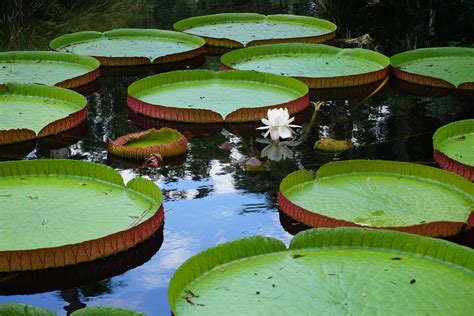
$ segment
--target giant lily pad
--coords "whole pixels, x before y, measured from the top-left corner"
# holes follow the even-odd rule
[[[76,54],[92,56],[98,59],[103,66],[126,66],[175,62],[196,57],[203,53],[205,41],[199,37],[177,32],[153,29],[117,29],[102,33],[91,31],[68,34],[59,37],[50,42],[50,47],[55,50],[63,52],[71,52]]]
[[[91,307],[86,307],[78,310],[72,313],[71,312],[71,316],[146,316],[146,314],[142,313],[132,310],[128,309],[111,307],[107,306],[89,306]]]
[[[434,310],[440,314],[461,314],[473,309],[472,292],[474,288],[474,251],[450,242],[393,231],[350,228],[314,229],[300,233],[294,237],[288,250],[280,240],[259,236],[255,236],[230,242],[213,247],[192,257],[177,270],[170,281],[168,300],[174,315],[237,315],[250,314],[255,315],[280,314],[392,314],[431,314]]]
[[[99,63],[96,59],[86,56],[82,56],[66,53],[47,52],[37,51],[11,51],[9,52],[0,52],[0,84],[9,82],[26,83],[34,83],[38,84],[53,85],[65,88],[76,88],[92,82],[99,77]]]
[[[258,73],[254,71],[242,71],[216,72],[205,70],[194,70],[192,71],[178,71],[156,75],[142,79],[129,86],[128,91],[128,105],[131,110],[144,115],[169,121],[175,121],[201,123],[241,122],[257,121],[266,116],[268,109],[285,107],[292,114],[302,111],[309,105],[308,88],[300,82],[291,78],[269,74]]]
[[[444,126],[438,129],[433,136],[434,158],[442,168],[452,172],[454,172],[474,182],[474,119],[470,119],[451,123]]]
[[[48,309],[20,303],[2,303],[0,306],[0,315],[11,316],[55,316],[56,314]]]
[[[444,88],[474,89],[474,48],[444,47],[438,48],[426,48],[409,51],[397,54],[390,58],[393,67],[394,75],[400,79],[418,84]]]
[[[108,140],[107,146],[109,152],[115,155],[123,157],[136,159],[149,157],[153,154],[159,154],[164,158],[180,155],[187,152],[187,140],[181,133],[174,129],[164,127],[158,130],[152,129],[123,136],[115,140]]]
[[[293,77],[302,81],[312,88],[332,88],[362,85],[381,80],[387,76],[390,63],[389,58],[377,52],[364,49],[343,49],[331,46],[319,44],[311,44],[292,43],[288,44],[275,44],[252,47],[236,50],[225,54],[221,57],[222,69],[252,70],[277,74]]]
[[[29,271],[0,273],[0,295],[20,295],[47,292],[68,289],[94,283],[120,275],[134,268],[142,265],[152,258],[161,247],[163,240],[163,225],[156,232],[143,242],[134,247],[120,253],[88,262],[56,268]]]
[[[39,85],[9,83],[5,85],[0,85],[0,145],[23,141],[55,134],[71,129],[77,126],[87,118],[86,99],[81,95],[75,92],[69,90],[56,87],[51,87]]]
[[[160,189],[150,181],[142,178],[135,178],[125,186],[119,173],[106,166],[87,162],[63,160],[38,160],[34,161],[0,162],[0,236],[0,272],[31,270],[63,266],[92,260],[125,250],[146,239],[161,226],[163,219],[162,197]]]
[[[313,227],[362,226],[399,230],[427,236],[447,236],[454,235],[474,224],[474,184],[459,176],[439,169],[410,163],[386,161],[355,160],[325,164],[316,174],[303,170],[292,173],[283,179],[278,198],[280,209],[292,218]]]
[[[267,16],[253,13],[226,13],[212,15],[193,17],[178,21],[173,25],[176,30],[200,36],[206,39],[208,46],[233,48],[273,43],[292,42],[322,43],[333,39],[337,28],[336,25],[328,21],[312,17],[305,16],[285,15],[271,15]]]

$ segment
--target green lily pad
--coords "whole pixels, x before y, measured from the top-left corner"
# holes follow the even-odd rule
[[[98,69],[100,65],[98,61],[91,57],[62,53],[35,51],[12,51],[10,52],[0,52],[0,84],[9,82],[24,83],[32,83],[50,85],[54,85],[66,88],[74,88],[84,85],[97,79],[99,75]]]
[[[254,70],[288,76],[299,79],[308,84],[310,88],[331,88],[366,84],[380,80],[387,76],[390,60],[385,56],[376,52],[364,49],[345,49],[319,44],[311,44],[292,43],[288,44],[273,44],[241,49],[224,54],[220,59],[224,69]]]
[[[288,250],[282,242],[276,239],[257,236],[242,239],[215,246],[192,257],[177,270],[170,281],[168,300],[174,315],[235,315],[250,314],[255,315],[278,314],[388,314],[392,315],[429,314],[435,309],[438,314],[461,314],[473,309],[472,292],[474,288],[474,250],[448,242],[399,232],[358,228],[338,228],[334,229],[313,229],[297,234],[293,239]]]
[[[11,316],[55,316],[56,314],[48,309],[20,303],[2,303],[0,306],[0,315]]]
[[[433,148],[443,153],[449,157],[466,165],[470,166],[474,166],[474,119],[470,119],[451,123],[440,128],[436,131],[433,137]]]
[[[50,47],[55,50],[62,52],[68,52],[83,55],[93,56],[100,60],[102,65],[109,66],[125,66],[154,63],[173,62],[195,57],[202,54],[205,41],[199,37],[177,32],[153,29],[117,29],[106,32],[95,32],[91,31],[66,34],[55,39],[50,42]]]
[[[151,129],[141,132],[125,135],[115,140],[108,140],[107,146],[110,153],[127,158],[134,158],[136,159],[149,157],[153,154],[159,154],[164,158],[181,155],[187,152],[187,139],[178,131],[174,129],[164,127],[159,130]]]
[[[193,17],[181,20],[177,22],[173,25],[176,30],[204,37],[208,45],[212,46],[227,47],[242,47],[246,46],[259,45],[263,43],[282,42],[303,42],[320,43],[328,41],[334,38],[337,26],[329,21],[307,16],[285,15],[271,15],[267,16],[253,13],[225,13],[212,15]]]
[[[438,129],[433,136],[434,158],[442,168],[460,175],[463,176],[469,180],[474,181],[474,119],[453,122]]]
[[[191,71],[178,71],[156,75],[138,81],[129,86],[128,92],[129,96],[128,105],[133,111],[149,116],[170,121],[178,121],[202,123],[219,123],[225,120],[229,122],[240,122],[257,121],[266,116],[269,108],[284,107],[288,108],[290,115],[301,111],[309,105],[308,89],[304,84],[293,79],[275,75],[258,73],[254,71],[239,71],[217,72],[205,70],[195,70]]]
[[[64,160],[38,160],[32,161],[0,162],[0,236],[0,272],[38,269],[63,266],[100,258],[127,249],[144,240],[160,227],[163,219],[162,198],[160,189],[150,181],[142,178],[135,178],[125,186],[119,173],[109,167],[88,162]]]
[[[394,67],[394,74],[400,79],[420,84],[440,87],[474,89],[474,48],[446,47],[441,47],[437,48],[426,48],[409,51],[397,54],[390,58],[392,66]]]
[[[86,98],[75,92],[57,87],[51,87],[39,85],[9,83],[5,85],[0,85],[0,144],[4,144],[27,140],[33,138],[46,136],[59,133],[77,126],[87,118],[86,103]]]
[[[71,312],[71,316],[146,316],[146,314],[131,310],[122,308],[117,308],[105,306],[93,306],[80,309],[72,313]]]
[[[474,209],[474,185],[461,177],[435,168],[403,162],[357,160],[332,163],[327,164],[320,168],[315,176],[307,171],[297,171],[284,178],[280,186],[279,203],[283,212],[301,222],[314,227],[361,226],[396,229],[431,236],[445,236],[454,235],[473,223],[467,220]]]

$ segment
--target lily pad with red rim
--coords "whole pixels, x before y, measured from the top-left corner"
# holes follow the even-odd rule
[[[62,53],[38,51],[10,51],[8,52],[0,52],[0,84],[11,82],[22,83],[32,83],[63,87],[64,88],[76,88],[92,82],[99,77],[99,69],[100,63],[96,59],[86,56],[81,56],[68,53]]]
[[[196,123],[235,123],[257,121],[266,116],[268,109],[277,108],[287,108],[291,115],[301,111],[308,107],[309,103],[308,88],[302,83],[294,79],[276,75],[259,73],[254,71],[241,71],[215,72],[207,70],[194,70],[190,71],[178,71],[156,75],[142,79],[129,86],[128,91],[128,102],[129,109],[140,114],[163,120]]]
[[[194,17],[181,20],[177,22],[173,25],[174,29],[183,32],[200,36],[204,38],[208,46],[217,47],[237,48],[271,43],[294,42],[319,43],[327,42],[335,38],[336,29],[336,25],[329,21],[308,16],[286,15],[269,15],[267,16],[254,13],[223,13],[219,14]]]
[[[433,136],[434,158],[442,168],[460,175],[474,182],[474,119],[470,119],[454,122],[446,125],[438,129]]]
[[[240,49],[224,54],[221,58],[222,69],[252,70],[288,76],[301,80],[311,88],[333,88],[363,85],[378,81],[388,76],[390,62],[389,58],[378,52],[359,48],[353,49],[343,49],[321,44],[288,43],[290,44],[272,44]]]
[[[394,74],[399,79],[418,84],[442,88],[474,90],[474,48],[452,47],[437,47],[433,48],[424,48],[400,53],[393,56],[390,59]]]
[[[337,228],[333,229],[313,229],[299,233],[293,238],[287,250],[283,242],[273,238],[254,236],[233,241],[210,248],[192,257],[179,267],[171,279],[168,291],[168,299],[172,312],[177,315],[307,314],[335,314],[430,314],[434,307],[439,314],[461,314],[473,309],[472,292],[474,288],[474,251],[450,242],[393,231],[358,228]]]
[[[205,42],[202,38],[195,36],[178,32],[154,29],[117,29],[101,33],[93,31],[80,32],[63,35],[55,39],[50,42],[50,47],[55,50],[62,52],[71,52],[76,54],[92,56],[98,59],[102,66],[128,66],[152,64],[176,62],[197,57],[203,54]]]
[[[9,144],[57,134],[71,129],[79,125],[87,119],[86,98],[75,92],[57,87],[50,87],[41,85],[8,83],[4,85],[0,85],[0,145]]]
[[[118,172],[107,166],[88,162],[67,160],[4,161],[0,165],[0,233],[0,272],[32,270],[64,266],[89,261],[128,249],[145,240],[161,226],[164,218],[161,190],[152,182],[142,178],[135,178],[124,185],[122,178]]]
[[[474,184],[459,176],[440,169],[411,163],[387,161],[354,160],[325,164],[314,174],[305,170],[293,172],[282,180],[278,196],[279,207],[283,212],[300,222],[313,227],[325,227],[352,226],[391,229],[429,236],[453,236],[474,225]]]
[[[138,159],[142,158],[146,158],[153,154],[159,154],[164,158],[181,155],[187,152],[187,138],[175,129],[164,127],[158,130],[152,129],[144,131],[125,135],[115,140],[108,139],[107,145],[109,153],[122,157]]]

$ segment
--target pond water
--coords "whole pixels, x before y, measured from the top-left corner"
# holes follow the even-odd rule
[[[306,114],[301,131],[303,142],[292,148],[295,158],[282,161],[265,161],[265,171],[255,174],[243,172],[243,163],[251,156],[258,155],[265,145],[257,143],[254,136],[240,136],[233,127],[228,130],[217,127],[206,136],[189,138],[189,151],[183,161],[157,169],[147,169],[123,160],[107,158],[105,140],[140,130],[129,118],[126,103],[127,86],[143,76],[101,78],[99,90],[88,96],[89,117],[86,134],[77,143],[61,149],[49,149],[41,144],[25,155],[17,154],[17,159],[64,158],[91,161],[110,165],[120,171],[126,181],[137,176],[146,176],[160,186],[164,194],[165,226],[151,240],[128,252],[90,264],[37,274],[16,275],[24,284],[17,289],[0,285],[0,302],[19,302],[45,307],[64,315],[85,306],[104,305],[130,308],[153,315],[168,315],[167,286],[175,270],[189,257],[218,243],[256,234],[275,237],[288,244],[294,233],[304,227],[279,213],[276,198],[279,183],[286,174],[302,168],[314,170],[326,162],[347,159],[382,159],[413,162],[433,165],[431,136],[437,128],[452,121],[474,117],[473,101],[457,95],[433,97],[415,96],[400,92],[388,86],[366,101],[350,97],[347,91],[335,91],[317,115],[313,124],[307,123],[313,112]],[[407,1],[402,4],[397,1],[352,1],[350,5],[343,1],[201,1],[161,1],[139,1],[140,6],[129,5],[133,1],[120,1],[104,12],[101,21],[82,5],[67,9],[68,21],[58,22],[41,36],[40,26],[22,25],[27,19],[22,19],[19,26],[10,25],[10,35],[4,27],[2,49],[45,49],[49,40],[63,32],[91,29],[104,30],[120,27],[141,27],[170,29],[173,22],[192,16],[222,12],[286,13],[311,15],[329,19],[339,25],[338,38],[357,37],[368,33],[372,39],[363,46],[389,55],[418,47],[452,45],[473,46],[472,6],[460,1],[431,1],[429,6],[422,6],[416,1]],[[355,148],[341,155],[323,155],[313,151],[313,142],[323,136],[352,139]],[[207,57],[203,69],[219,69],[218,57]],[[455,240],[464,243],[473,236],[465,235]],[[218,147],[225,142],[230,142],[230,150]],[[315,101],[322,97],[316,91],[312,96]]]

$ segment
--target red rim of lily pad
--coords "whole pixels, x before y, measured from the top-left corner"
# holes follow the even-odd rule
[[[335,38],[336,34],[337,26],[329,21],[308,16],[302,16],[285,14],[273,15],[264,15],[253,13],[222,13],[218,14],[201,16],[184,19],[174,23],[173,28],[178,31],[186,32],[193,27],[209,25],[214,25],[220,23],[253,22],[258,22],[284,23],[295,24],[308,27],[316,27],[327,30],[326,32],[318,35],[274,38],[270,38],[253,40],[247,43],[242,43],[237,40],[228,38],[198,35],[206,40],[206,44],[212,48],[216,47],[229,48],[240,48],[248,46],[253,46],[274,43],[303,42],[301,43],[320,43],[327,42]]]
[[[467,81],[456,79],[445,77],[441,71],[432,76],[421,74],[414,70],[406,70],[402,68],[409,64],[415,62],[421,62],[427,60],[424,64],[425,68],[433,68],[433,63],[439,63],[444,72],[450,73],[450,69],[445,68],[449,66],[444,65],[446,58],[467,58],[472,59],[468,67],[466,59],[464,66],[459,60],[457,66],[474,68],[474,49],[463,47],[434,47],[432,48],[425,48],[408,51],[393,55],[390,59],[393,70],[394,76],[402,80],[416,84],[440,88],[467,90],[474,90],[474,80],[472,76]]]
[[[35,99],[42,100],[46,103],[50,103],[59,102],[67,104],[76,109],[65,117],[50,122],[45,126],[40,129],[38,133],[26,126],[22,128],[8,129],[2,129],[1,118],[0,119],[0,145],[10,144],[58,134],[71,129],[79,125],[87,119],[86,98],[76,92],[57,87],[52,87],[41,85],[9,83],[0,86],[0,102],[4,97],[8,104],[8,97],[21,98],[25,100],[31,100]]]
[[[92,261],[63,267],[31,271],[25,271],[21,273],[14,272],[4,273],[0,273],[0,278],[2,281],[0,284],[0,295],[20,295],[40,293],[73,288],[93,283],[122,274],[149,261],[161,248],[163,241],[163,224],[157,231],[146,240],[132,248],[114,255],[103,258],[96,259]]]
[[[251,47],[240,49],[224,54],[221,58],[221,70],[228,70],[237,69],[234,64],[242,61],[254,59],[259,59],[266,56],[286,57],[297,56],[310,56],[316,59],[318,55],[341,59],[342,60],[346,59],[350,62],[352,58],[373,65],[376,70],[366,71],[357,74],[314,77],[297,75],[292,77],[301,81],[306,84],[309,88],[336,88],[356,86],[369,84],[384,79],[389,73],[390,59],[381,53],[365,49],[344,49],[322,44],[286,43],[284,44],[273,44]],[[282,73],[286,70],[281,69]]]
[[[67,53],[63,53],[44,51],[9,51],[7,52],[0,52],[0,63],[4,62],[7,63],[15,63],[15,61],[36,63],[45,62],[69,65],[78,65],[84,68],[84,71],[80,74],[70,78],[64,79],[54,82],[52,85],[64,88],[78,88],[94,81],[100,76],[100,71],[99,69],[100,65],[99,61],[91,57],[78,55]],[[46,84],[45,82],[38,82],[29,82],[27,83]]]
[[[143,115],[163,120],[193,123],[236,123],[258,121],[262,118],[267,116],[267,110],[275,108],[287,108],[290,115],[300,112],[309,106],[308,87],[294,79],[277,75],[260,73],[253,71],[216,72],[207,70],[188,70],[186,71],[177,71],[155,75],[140,80],[129,86],[127,102],[129,109]],[[178,107],[171,104],[154,104],[140,100],[140,95],[154,89],[173,85],[186,84],[201,84],[205,82],[218,82],[227,83],[232,82],[249,84],[254,82],[255,85],[266,86],[284,91],[291,91],[293,95],[298,95],[287,102],[275,104],[263,104],[257,107],[228,105],[232,110],[229,114],[223,115],[211,109],[190,108]],[[256,94],[260,87],[255,87]],[[226,96],[220,94],[220,99]]]
[[[25,240],[19,247],[17,242],[14,250],[8,240],[4,240],[0,255],[0,272],[6,272],[32,270],[60,267],[90,261],[126,250],[145,240],[154,233],[162,226],[164,218],[161,189],[152,182],[143,178],[135,178],[124,185],[123,180],[118,172],[107,166],[83,161],[61,160],[46,160],[16,161],[0,162],[0,179],[8,181],[17,177],[27,182],[29,177],[38,178],[38,185],[47,175],[49,192],[55,185],[55,181],[64,181],[68,179],[79,182],[79,187],[87,188],[87,183],[93,186],[89,190],[96,190],[94,185],[104,185],[110,188],[108,192],[125,190],[127,198],[131,194],[140,199],[145,199],[151,205],[144,213],[137,209],[133,212],[141,212],[139,216],[121,217],[121,221],[125,220],[130,223],[125,230],[116,231],[118,228],[106,228],[111,231],[100,231],[101,236],[94,239],[84,240],[80,234],[89,236],[91,234],[80,229],[80,223],[76,223],[76,232],[69,232],[68,240],[78,240],[68,244],[64,241],[65,237],[52,240],[49,236],[47,242],[35,240],[33,245],[24,246]],[[40,226],[33,229],[39,230],[49,223],[46,219],[34,224]],[[37,196],[30,198],[38,203],[45,203]],[[102,200],[107,194],[97,191]],[[2,209],[2,213],[9,211],[8,204],[2,204],[8,209]],[[6,222],[2,223],[4,229],[11,229]],[[15,198],[12,193],[7,196],[2,196],[5,200],[10,197]],[[67,185],[57,183],[58,188]],[[67,207],[58,211],[70,211]],[[155,210],[152,205],[159,205]],[[58,210],[50,207],[49,211]],[[96,213],[101,210],[93,208]],[[39,242],[43,246],[36,246]],[[37,187],[39,192],[41,186]],[[97,231],[92,234],[97,235]]]
[[[453,190],[470,194],[474,193],[474,186],[465,179],[459,176],[436,168],[411,163],[388,161],[351,160],[347,161],[335,162],[324,165],[314,174],[306,170],[302,170],[291,173],[282,180],[278,194],[278,200],[279,208],[286,214],[299,222],[312,227],[366,227],[378,229],[386,229],[399,231],[433,237],[442,237],[453,236],[458,234],[465,229],[469,229],[474,226],[474,209],[469,213],[464,221],[456,221],[444,220],[415,224],[407,226],[376,226],[358,224],[354,222],[317,213],[304,208],[292,202],[287,196],[287,191],[293,187],[306,183],[319,180],[326,177],[336,176],[353,175],[359,173],[369,177],[367,181],[370,181],[370,175],[376,173],[393,175],[400,178],[406,177],[411,178],[425,178],[429,181],[439,182],[442,185],[449,185]]]
[[[108,150],[111,154],[127,158],[141,159],[149,157],[153,154],[159,154],[164,158],[181,155],[187,152],[187,140],[185,136],[175,129],[164,127],[158,130],[153,128],[145,131],[125,135],[113,140],[109,139],[107,143]],[[147,145],[139,144],[133,145],[133,143],[148,140]]]
[[[437,130],[433,136],[433,144],[434,150],[433,155],[436,162],[444,169],[457,174],[471,181],[474,181],[474,166],[462,162],[453,157],[458,154],[454,152],[446,153],[440,148],[442,143],[451,139],[458,139],[458,141],[462,141],[465,134],[474,133],[474,119],[467,120],[457,121],[443,126]],[[470,151],[474,150],[472,147]]]
[[[192,44],[194,48],[187,50],[163,55],[152,58],[141,56],[111,56],[106,50],[103,55],[96,55],[91,53],[93,57],[100,61],[101,66],[130,66],[158,64],[177,62],[198,57],[204,53],[204,49],[205,41],[200,37],[179,32],[155,29],[116,29],[111,31],[101,32],[89,31],[72,33],[63,35],[55,39],[50,42],[50,47],[56,51],[67,50],[68,45],[91,42],[97,40],[107,39],[109,40],[120,39],[133,40],[133,38],[145,38],[169,41],[172,40],[178,43],[185,43]],[[143,54],[149,54],[151,51],[143,51]],[[122,49],[126,51],[126,46]]]

